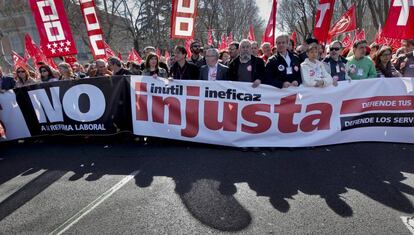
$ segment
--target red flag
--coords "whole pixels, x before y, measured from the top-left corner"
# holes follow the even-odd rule
[[[64,59],[64,61],[72,66],[73,66],[74,63],[77,62],[77,58],[74,56],[65,56]]]
[[[353,41],[350,34],[348,32],[344,38],[343,40],[342,38],[342,43],[344,48],[351,48],[353,45]]]
[[[392,0],[391,3],[390,8],[385,26],[383,30],[383,36],[390,38],[407,39],[414,39],[414,0]]]
[[[251,24],[250,23],[248,38],[248,40],[252,41],[256,41],[254,31],[253,25]]]
[[[19,54],[12,50],[12,56],[14,64],[14,68],[17,69],[19,67],[21,67],[27,69],[28,67],[27,63],[27,59],[20,56]]]
[[[122,55],[122,53],[118,51],[118,56],[117,54],[118,59],[122,61],[123,60]]]
[[[356,23],[356,9],[355,5],[352,5],[348,10],[332,27],[329,32],[329,37],[332,38],[338,35],[355,30],[357,26]]]
[[[105,48],[106,58],[115,57],[115,53],[106,42],[107,41],[103,41],[104,43]]]
[[[165,55],[164,55],[166,59],[167,63],[169,61],[171,56],[170,55],[169,51],[167,49],[165,52]]]
[[[96,7],[94,0],[80,0],[80,6],[84,19],[90,43],[90,49],[92,53],[94,60],[101,59],[106,59],[106,54],[105,45],[102,28],[101,27],[97,16]]]
[[[139,63],[140,64],[142,63],[142,59],[137,51],[133,48],[132,49],[129,54],[128,57],[128,61],[134,61]]]
[[[40,40],[40,44],[44,51],[45,57],[56,57],[77,54],[77,50],[72,35],[71,30],[66,15],[64,6],[62,0],[51,0],[47,1],[41,0],[29,0],[32,12],[38,29]]]
[[[357,33],[355,34],[354,41],[358,41],[367,39],[365,37],[365,32],[363,28],[361,31],[359,31],[359,33],[358,30],[356,31]]]
[[[40,48],[36,45],[32,39],[29,34],[26,33],[25,36],[25,46],[27,53],[28,56],[34,59],[33,60],[33,61],[36,67],[38,67],[38,63],[41,62],[47,63],[47,59]]]
[[[227,40],[227,45],[228,45],[233,42],[233,35],[231,31],[228,35]]]
[[[51,67],[55,69],[58,69],[58,67],[53,59],[54,58],[47,58],[47,64]]]
[[[268,22],[268,23],[262,38],[262,43],[267,42],[269,42],[272,46],[273,47],[275,43],[275,37],[276,25],[277,7],[277,0],[273,0],[272,8]]]
[[[295,30],[291,35],[290,39],[293,40],[293,41],[296,46],[297,42],[297,34]]]
[[[213,37],[212,29],[209,29],[208,32],[208,45],[213,45],[214,44]]]
[[[329,30],[332,17],[335,3],[335,0],[319,0],[319,3],[317,8],[317,12],[315,20],[315,25],[313,33],[316,39],[317,39],[321,42],[326,42],[328,37]]]
[[[197,0],[173,0],[172,6],[171,23],[171,38],[188,39],[193,39],[195,31],[194,32],[196,17],[197,19]]]
[[[186,38],[185,43],[184,45],[187,52],[187,57],[190,57],[191,55],[191,49],[190,51],[192,41],[191,39],[187,39]]]
[[[224,50],[228,48],[228,45],[226,40],[226,36],[223,34],[222,36],[220,45],[219,50]]]
[[[161,52],[159,48],[157,48],[156,51],[156,55],[159,57],[161,57]]]

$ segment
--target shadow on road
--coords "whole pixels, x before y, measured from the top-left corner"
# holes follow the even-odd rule
[[[414,206],[403,193],[414,195],[414,189],[402,182],[405,178],[403,172],[414,174],[414,146],[403,144],[361,143],[306,149],[279,149],[273,152],[266,150],[256,153],[250,152],[244,153],[236,149],[167,141],[155,140],[149,144],[130,142],[119,143],[108,139],[91,140],[86,144],[70,137],[65,145],[59,140],[47,140],[43,143],[1,144],[0,161],[0,186],[11,179],[30,169],[26,174],[31,174],[41,169],[47,170],[1,203],[0,204],[0,221],[29,201],[67,173],[71,174],[69,181],[83,180],[96,181],[104,175],[127,175],[139,168],[140,172],[135,178],[135,182],[138,187],[144,188],[151,185],[154,177],[163,176],[172,178],[176,185],[175,191],[179,196],[188,211],[195,218],[207,226],[223,231],[240,231],[249,226],[252,220],[251,214],[234,196],[237,192],[236,183],[246,183],[259,196],[269,198],[269,203],[282,214],[288,212],[290,208],[289,200],[300,192],[307,195],[316,195],[324,199],[328,208],[343,217],[352,217],[353,209],[341,195],[350,190],[355,190],[377,202],[404,213],[414,213]],[[109,142],[109,146],[103,147]]]

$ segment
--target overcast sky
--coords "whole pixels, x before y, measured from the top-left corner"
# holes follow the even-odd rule
[[[264,19],[266,25],[270,14],[270,13],[272,5],[272,0],[256,0],[258,6],[260,10],[260,15],[262,19]]]

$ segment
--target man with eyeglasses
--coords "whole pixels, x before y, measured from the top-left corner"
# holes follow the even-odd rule
[[[13,89],[15,86],[15,81],[12,77],[6,76],[3,75],[3,71],[1,67],[0,68],[0,93],[2,93],[6,91],[7,90]]]
[[[227,80],[227,77],[228,67],[218,63],[219,57],[219,52],[216,48],[211,48],[206,51],[206,57],[205,55],[207,65],[202,66],[200,72],[200,76],[199,80],[215,81],[218,80]]]
[[[360,41],[356,41],[353,45],[353,49],[354,55],[350,57],[347,58],[348,62],[348,68],[349,76],[350,76],[352,80],[358,80],[377,77],[377,74],[375,66],[373,62],[366,54],[367,41],[365,40],[358,40]]]
[[[323,61],[323,62],[328,73],[330,73],[333,79],[334,85],[336,85],[338,81],[342,81],[351,79],[350,78],[346,72],[346,68],[347,60],[341,56],[342,50],[343,47],[341,42],[336,40],[331,43],[329,47],[329,54]]]
[[[202,66],[206,64],[205,58],[201,55],[201,44],[199,41],[195,41],[190,44],[191,57],[189,58],[189,62],[191,62],[197,66],[200,70],[201,66]]]
[[[234,41],[230,43],[228,47],[229,50],[230,60],[225,63],[224,65],[229,66],[232,60],[233,60],[239,56],[239,49],[240,43],[235,41]]]

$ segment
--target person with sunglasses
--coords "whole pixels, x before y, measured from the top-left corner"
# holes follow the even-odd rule
[[[191,54],[190,58],[188,58],[188,61],[194,63],[200,70],[201,66],[206,65],[206,63],[205,58],[201,55],[202,53],[201,43],[200,42],[196,40],[190,44],[190,48]]]
[[[19,88],[25,86],[36,84],[37,82],[34,78],[30,77],[29,72],[28,70],[20,66],[16,68],[16,76],[15,78],[16,82],[16,86],[14,87]]]
[[[379,49],[374,57],[375,66],[377,70],[378,77],[402,77],[401,73],[397,71],[393,64],[391,63],[392,53],[392,48],[388,46],[383,46],[383,47]]]
[[[41,65],[39,68],[40,78],[41,82],[49,82],[58,81],[59,79],[55,77],[54,77],[53,73],[51,69],[48,65]]]
[[[346,68],[347,60],[343,57],[341,56],[342,52],[343,46],[341,42],[336,40],[331,43],[329,47],[329,55],[322,61],[324,62],[326,71],[332,76],[333,80],[333,84],[336,85],[338,80],[339,81],[343,81],[348,80],[351,78],[347,75]]]

